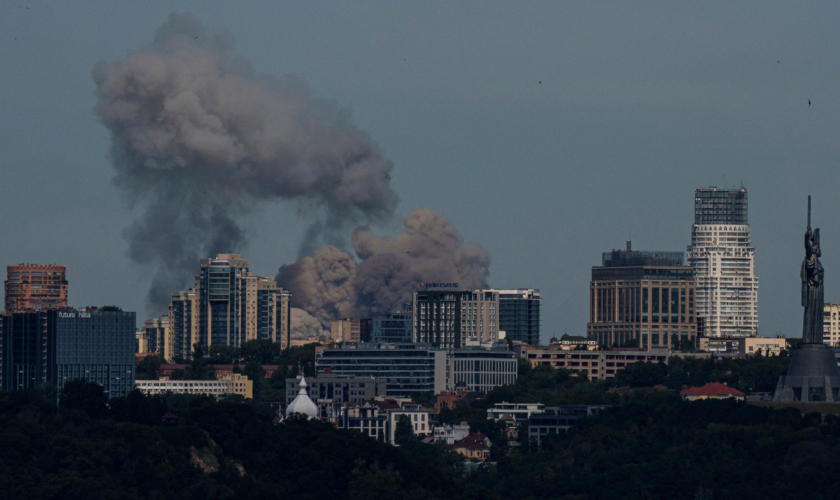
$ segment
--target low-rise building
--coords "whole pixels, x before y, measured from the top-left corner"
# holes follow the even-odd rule
[[[692,401],[704,399],[727,399],[731,398],[744,401],[746,397],[744,393],[736,389],[720,383],[710,383],[700,387],[692,387],[679,392],[685,400]]]
[[[162,378],[156,381],[146,380],[135,380],[135,388],[139,390],[146,395],[154,395],[168,393],[213,396],[217,398],[227,395],[240,395],[248,399],[253,398],[253,382],[243,375],[237,374],[230,374],[220,380],[169,380]]]
[[[494,420],[508,420],[508,416],[517,422],[528,420],[532,414],[542,413],[544,409],[544,405],[539,403],[511,403],[504,402],[500,403],[496,403],[493,408],[487,410],[487,418]]]
[[[465,422],[461,422],[460,424],[450,425],[449,423],[442,426],[434,427],[433,432],[433,442],[444,441],[448,446],[467,437],[470,432],[470,426]]]
[[[517,360],[514,352],[508,351],[506,347],[493,349],[479,348],[468,348],[452,350],[449,354],[449,367],[448,388],[453,388],[460,383],[464,383],[466,390],[487,393],[495,387],[503,385],[511,385],[515,382],[517,375]]]
[[[825,303],[824,306],[823,329],[823,343],[832,347],[840,347],[840,304],[836,303]]]
[[[388,418],[387,413],[382,411],[375,405],[368,402],[362,405],[357,405],[347,406],[343,408],[337,422],[338,428],[356,430],[370,437],[384,441],[386,437]]]
[[[444,391],[433,398],[430,402],[438,412],[444,409],[453,409],[459,406],[468,404],[477,399],[480,399],[480,393],[472,391],[460,390],[454,391]]]
[[[390,443],[395,443],[395,436],[397,425],[401,416],[406,416],[409,420],[412,426],[413,431],[415,435],[421,438],[432,434],[433,430],[430,420],[429,410],[411,409],[404,407],[402,409],[387,411],[388,418],[387,423],[388,427],[387,440]]]
[[[786,339],[782,338],[750,337],[744,337],[739,345],[739,353],[746,355],[754,355],[759,353],[764,356],[777,356],[781,355],[781,351],[785,349]]]
[[[447,446],[448,449],[464,456],[469,459],[483,462],[490,457],[490,452],[491,444],[489,439],[482,433],[472,433],[463,439]]]
[[[554,368],[562,368],[578,372],[584,371],[590,380],[602,380],[614,378],[617,371],[631,364],[638,362],[666,363],[671,354],[669,349],[661,348],[646,350],[635,348],[616,349],[597,351],[565,350],[558,346],[552,345],[548,346],[516,345],[513,350],[519,357],[527,359],[532,366],[544,365]]]
[[[173,374],[178,371],[184,371],[190,365],[184,364],[166,364],[161,364],[157,372],[159,378],[168,380],[172,378]],[[218,365],[211,365],[214,370],[216,379],[221,380],[235,372],[234,368],[238,366],[240,370],[244,368],[245,364],[237,365],[230,364],[224,365]],[[279,367],[279,365],[261,365],[265,373],[264,378],[270,379],[273,374]]]
[[[322,373],[308,380],[308,394],[311,399],[319,403],[362,403],[384,395],[387,383],[386,379],[378,378],[343,377]],[[286,383],[286,403],[291,402],[297,395],[298,391],[297,387],[299,382],[297,378],[287,378]]]
[[[602,410],[608,408],[610,405],[562,405],[556,406],[546,407],[542,413],[536,413],[531,415],[528,420],[529,424],[529,438],[536,439],[538,445],[541,445],[541,439],[548,434],[556,434],[562,430],[566,430],[575,425],[582,419],[587,416],[596,414]]]

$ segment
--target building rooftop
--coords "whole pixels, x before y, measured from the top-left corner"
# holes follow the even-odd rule
[[[681,395],[718,395],[725,396],[729,395],[736,396],[744,396],[744,393],[733,388],[720,383],[710,383],[700,387],[692,387],[680,392]]]

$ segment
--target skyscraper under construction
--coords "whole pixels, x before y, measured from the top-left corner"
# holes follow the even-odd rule
[[[746,336],[758,333],[757,299],[758,281],[755,275],[755,262],[754,249],[751,245],[748,218],[748,197],[746,188],[726,189],[710,187],[695,190],[694,219],[692,230],[692,243],[688,248],[688,264],[695,269],[697,314],[703,323],[703,335],[708,337],[729,336]]]

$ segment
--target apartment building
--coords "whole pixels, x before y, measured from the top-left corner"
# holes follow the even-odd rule
[[[57,265],[20,264],[7,266],[7,278],[4,284],[5,292],[5,310],[10,313],[15,312],[34,311],[64,308],[68,308],[68,283],[66,279],[66,265]]]
[[[552,346],[532,346],[518,345],[514,347],[514,352],[520,357],[527,360],[533,366],[540,365],[566,369],[578,372],[584,372],[590,380],[600,380],[614,378],[617,372],[630,364],[638,362],[666,363],[671,355],[669,349],[665,348],[654,349],[647,351],[640,349],[617,349],[598,351],[568,351]]]
[[[697,298],[697,315],[703,319],[704,335],[710,337],[758,336],[758,313],[757,309],[758,279],[756,275],[755,252],[751,244],[750,227],[748,221],[748,197],[746,188],[732,189],[721,189],[710,187],[695,190],[695,205],[691,244],[688,248],[688,263],[695,271]]]

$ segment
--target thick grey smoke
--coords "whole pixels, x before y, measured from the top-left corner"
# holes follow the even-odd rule
[[[330,332],[322,329],[320,322],[315,318],[302,309],[292,308],[290,312],[290,321],[291,325],[290,338],[294,340],[302,340],[314,337],[325,340],[330,338]]]
[[[329,327],[331,320],[352,316],[355,304],[353,282],[356,277],[356,265],[349,255],[332,246],[326,246],[317,251],[314,257],[305,257],[290,265],[281,266],[276,282],[281,286],[292,291],[292,301],[294,305],[305,310],[314,316],[325,328]]]
[[[200,257],[241,249],[246,242],[237,218],[265,201],[296,200],[314,218],[301,251],[317,248],[318,241],[336,241],[340,230],[352,224],[381,222],[391,217],[399,198],[390,186],[391,164],[370,137],[351,123],[349,112],[332,101],[316,99],[300,79],[256,76],[246,63],[231,54],[232,36],[208,33],[190,14],[173,14],[157,31],[154,42],[119,61],[97,64],[93,71],[97,100],[95,113],[112,134],[111,156],[116,171],[115,182],[131,204],[143,207],[143,213],[125,232],[132,260],[156,268],[147,304],[158,310],[166,306],[170,294],[189,285]]]
[[[331,319],[352,316],[360,318],[381,316],[395,311],[404,303],[409,301],[421,282],[458,282],[462,289],[486,287],[490,261],[489,254],[477,244],[463,241],[459,232],[444,215],[430,208],[420,208],[409,214],[404,221],[404,233],[393,238],[378,237],[365,227],[354,230],[352,241],[355,251],[361,262],[356,266],[349,255],[333,247],[324,247],[313,257],[308,257],[288,266],[282,266],[277,277],[278,283],[292,291],[294,303],[316,317],[326,327]]]

